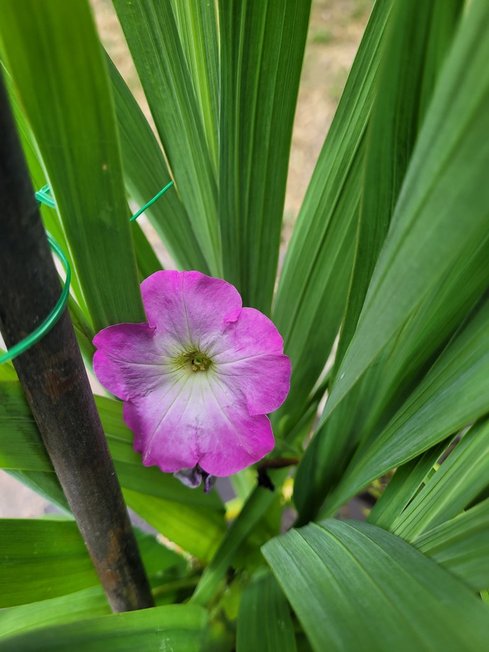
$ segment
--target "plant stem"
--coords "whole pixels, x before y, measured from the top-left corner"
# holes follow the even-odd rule
[[[65,311],[51,331],[39,342],[16,359],[14,364],[46,448],[113,610],[124,611],[153,606],[153,600],[107,445],[71,322]],[[0,122],[2,133],[0,144],[0,210],[1,228],[0,249],[0,329],[6,343],[9,347],[30,333],[50,313],[60,294],[60,285],[15,127],[3,81],[0,75]]]

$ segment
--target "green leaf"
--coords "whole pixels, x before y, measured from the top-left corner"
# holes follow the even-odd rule
[[[0,610],[0,639],[24,632],[35,628],[54,625],[60,623],[75,621],[91,617],[109,614],[111,611],[102,588],[93,586],[89,588],[55,598]]]
[[[264,546],[263,552],[305,630],[313,649],[319,652],[326,650],[394,650],[410,652],[418,649],[480,652],[489,645],[489,609],[453,576],[398,537],[366,523],[329,520],[320,525],[312,524],[300,530],[292,530],[285,535],[272,540]]]
[[[114,0],[115,7],[130,49],[178,190],[212,275],[219,275],[221,267],[219,231],[217,216],[217,187],[215,173],[206,140],[198,103],[179,35],[171,3],[152,0],[142,0],[136,3],[130,3],[123,0]]]
[[[267,313],[270,309],[276,276],[292,128],[310,11],[310,0],[265,0],[253,3],[225,0],[218,3],[221,40],[220,168],[219,213],[223,245],[224,275],[240,290],[245,305],[251,305]]]
[[[338,366],[354,332],[373,270],[387,233],[390,221],[426,109],[433,92],[440,68],[451,43],[464,0],[433,0],[429,2],[396,2],[383,45],[381,67],[366,140],[362,199],[359,216],[354,269],[350,287],[347,308],[335,362]]]
[[[178,650],[178,652],[200,652],[206,624],[206,613],[199,607],[183,605],[172,605],[82,620],[72,623],[44,628],[2,640],[0,644],[0,652],[50,652],[72,650],[80,652],[132,652],[136,649],[140,652],[153,652],[157,650]]]
[[[39,156],[39,149],[18,100],[12,81],[8,72],[4,71],[13,110],[22,145],[32,181],[35,189],[39,189],[46,185],[46,176],[42,168]],[[77,274],[73,273],[71,279],[71,288],[77,303],[70,296],[69,309],[83,354],[87,354],[89,349],[85,340],[84,336],[88,337],[90,344],[94,334],[91,323],[85,323],[83,328],[79,328],[80,322],[91,321],[85,302]],[[161,265],[142,230],[136,223],[131,228],[134,239],[137,261],[140,274],[143,278],[160,269]],[[48,206],[41,205],[41,212],[44,224],[47,230],[60,245],[68,259],[72,270],[76,271],[60,218],[56,210]],[[125,127],[129,121],[126,115],[124,120],[120,121],[120,125],[126,133]],[[140,162],[131,159],[129,165],[130,169]],[[128,157],[134,157],[134,148],[129,147]],[[139,166],[137,174],[141,175],[141,170]],[[142,120],[146,121],[140,110]],[[145,144],[140,133],[140,140]],[[85,355],[91,360],[92,355]],[[134,105],[138,106],[133,98]],[[127,92],[132,97],[126,87]]]
[[[399,467],[379,499],[369,514],[367,521],[388,530],[389,526],[405,508],[415,495],[428,476],[433,472],[435,464],[447,447],[448,439],[431,448],[424,453]]]
[[[353,261],[356,228],[360,198],[366,130],[375,94],[375,85],[380,59],[379,49],[392,5],[391,0],[380,0],[375,6],[349,76],[342,98],[320,155],[303,203],[286,255],[272,317],[285,340],[285,351],[291,357],[293,370],[292,387],[287,401],[274,417],[275,423],[284,415],[302,411],[302,407],[324,367],[344,314]]]
[[[192,597],[191,602],[202,605],[210,601],[220,586],[228,568],[233,564],[242,545],[254,529],[275,500],[275,493],[257,485],[246,501],[240,513],[231,525],[220,543],[219,548],[215,551],[211,561],[204,571]],[[283,469],[269,474],[273,482],[277,485],[281,484],[286,477],[287,471]]]
[[[115,118],[106,67],[88,4],[83,0],[74,0],[68,4],[62,0],[40,3],[33,0],[26,0],[21,9],[14,0],[3,2],[0,34],[8,68],[36,139],[69,243],[75,266],[94,325],[97,330],[111,323],[144,320],[141,302],[123,182]]]
[[[19,380],[0,382],[0,468],[17,470],[52,471],[52,467],[28,406],[24,398]]]
[[[206,510],[197,504],[190,504],[180,503],[173,500],[160,498],[123,488],[123,493],[127,504],[151,525],[166,537],[189,553],[201,560],[206,561],[212,558],[225,533],[225,523],[222,515],[216,511]]]
[[[170,180],[170,175],[161,149],[144,115],[132,94],[111,60],[107,58],[120,134],[122,158],[126,185],[130,195],[138,205],[142,206],[159,192]],[[208,268],[194,233],[188,216],[174,187],[160,199],[145,211],[145,213],[167,247],[169,252],[179,267],[199,270],[208,273]]]
[[[377,83],[367,141],[357,261],[349,297],[349,306],[337,356],[337,365],[354,330],[372,269],[385,236],[391,214],[421,122],[423,106],[433,90],[434,77],[440,67],[439,59],[450,43],[459,9],[458,2],[430,2],[418,7],[416,3],[398,3],[392,15],[381,51],[381,69]],[[443,285],[435,288],[426,296],[399,332],[349,394],[347,400],[332,413],[328,413],[329,400],[319,429],[307,451],[297,473],[295,500],[301,515],[301,524],[313,518],[327,494],[340,482],[345,469],[359,444],[375,436],[380,428],[395,411],[429,364],[434,354],[447,340],[479,296],[485,282],[479,271],[486,254],[482,251],[461,260],[445,277]],[[451,296],[459,296],[460,302],[451,302]],[[332,388],[341,380],[335,369],[336,380]],[[411,53],[409,57],[404,56],[408,48]],[[423,37],[428,30],[429,40]]]
[[[396,534],[410,541],[424,532],[457,515],[471,503],[483,491],[489,487],[489,421],[472,428],[438,469],[389,528]]]
[[[2,519],[0,523],[1,536],[0,543],[0,608],[52,598],[74,592],[87,587],[98,585],[99,581],[75,522],[62,520]],[[139,546],[147,572],[152,574],[182,564],[181,558],[173,552],[157,543],[153,536],[138,535]]]
[[[36,191],[46,185],[46,177],[39,158],[39,150],[19,100],[10,75],[1,63],[3,70],[3,77],[8,88],[9,98],[17,129],[32,182]],[[74,265],[64,231],[57,212],[45,205],[41,205],[41,214],[44,226],[60,245],[70,264],[71,269],[74,270]],[[71,278],[71,292],[79,305],[86,319],[90,319],[76,272]],[[2,53],[0,58],[5,58]]]
[[[429,372],[397,413],[370,446],[359,449],[336,490],[327,501],[327,510],[333,510],[373,480],[395,467],[408,461],[487,413],[489,409],[489,302],[486,301],[439,358]]]
[[[207,145],[214,168],[217,175],[218,161],[218,124],[217,117],[219,113],[219,42],[217,28],[217,8],[215,2],[202,2],[198,0],[190,0],[183,2],[176,0],[171,0],[174,14],[182,46],[186,59],[202,119]]]
[[[332,493],[339,483],[343,484],[356,465],[369,457],[368,452],[389,422],[402,407],[411,392],[416,391],[421,379],[435,358],[471,312],[486,284],[480,273],[485,267],[487,253],[482,247],[471,256],[464,258],[445,277],[443,286],[430,294],[392,343],[349,394],[347,399],[327,417],[309,446],[297,472],[294,497],[304,521],[306,517],[313,518],[328,493]],[[389,467],[379,471],[371,481],[397,464],[404,462],[430,446],[425,441],[423,446],[413,448],[410,455],[399,459]],[[441,438],[457,429],[450,419],[452,412],[448,409],[445,416],[449,420],[442,422],[449,428],[446,434],[436,430]],[[332,494],[328,499],[328,508],[322,511],[322,517],[330,516],[336,508]],[[402,440],[401,449],[410,445],[411,439]],[[451,302],[450,296],[465,297],[459,302]],[[453,371],[464,360],[455,358]],[[344,471],[356,448],[354,459]],[[446,377],[447,382],[455,381],[455,377]],[[456,420],[461,415],[454,413]],[[425,434],[419,433],[424,440]]]
[[[287,601],[276,581],[272,575],[266,574],[252,581],[245,590],[241,599],[237,628],[237,652],[296,652],[297,648],[295,640],[294,629]]]
[[[0,365],[0,382],[7,381],[14,381],[18,378],[15,370],[11,362],[8,362]],[[0,355],[3,355],[6,351],[2,348],[0,348]]]
[[[413,545],[426,555],[432,558],[459,577],[475,590],[480,591],[489,589],[489,498],[481,503],[451,519],[431,529],[413,540]]]
[[[2,519],[0,526],[2,534],[0,541],[0,607],[7,607],[59,596],[98,584],[98,579],[79,532],[74,521],[62,521],[10,519]]]
[[[484,182],[486,169],[489,164],[489,143],[485,135],[489,129],[489,76],[487,66],[489,44],[484,32],[489,16],[489,5],[483,0],[476,0],[468,7],[442,71],[413,155],[392,220],[388,238],[376,266],[355,335],[341,365],[325,413],[325,419],[335,408],[428,298],[438,291],[447,292],[446,311],[453,311],[455,307],[464,304],[475,288],[485,289],[489,281],[489,271],[485,265],[472,276],[465,278],[460,263],[488,250],[487,207],[489,200],[489,186]],[[458,294],[451,291],[449,280],[459,285],[464,281],[464,290]],[[433,325],[427,321],[425,328],[428,335],[433,331]]]

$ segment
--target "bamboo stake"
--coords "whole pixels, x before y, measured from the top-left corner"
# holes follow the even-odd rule
[[[153,606],[153,600],[104,435],[70,319],[65,311],[58,322],[42,340],[17,358],[14,364],[43,441],[113,610],[126,611]],[[34,330],[51,311],[61,293],[60,284],[40,217],[39,210],[16,131],[3,81],[0,75],[0,329],[7,346],[11,346]]]

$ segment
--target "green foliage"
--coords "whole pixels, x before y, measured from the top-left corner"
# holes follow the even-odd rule
[[[111,80],[121,143],[121,151],[126,187],[131,197],[139,204],[143,205],[170,181],[170,175],[161,149],[142,111],[112,61],[108,59],[109,72]],[[145,212],[154,227],[161,236],[175,261],[184,268],[194,268],[204,272],[208,271],[202,252],[192,228],[187,214],[176,192],[168,192],[164,202],[156,202]]]
[[[217,276],[221,269],[219,233],[217,218],[217,184],[216,173],[208,147],[198,100],[187,63],[186,52],[180,38],[171,3],[146,0],[135,3],[115,0],[114,5],[117,11],[157,127],[160,138],[176,181],[176,186],[201,246],[211,273]]]
[[[292,127],[310,8],[310,0],[291,0],[284,2],[265,0],[259,3],[248,3],[233,0],[219,3],[222,58],[227,64],[221,66],[219,212],[222,238],[224,274],[242,292],[244,305],[252,305],[269,314],[275,282]]]
[[[87,2],[79,0],[69,4],[59,0],[44,4],[29,0],[19,12],[16,2],[6,2],[2,8],[2,25],[1,36],[6,63],[34,134],[70,246],[76,269],[94,325],[97,330],[111,323],[141,320],[143,316],[137,284],[136,264],[128,220],[128,210],[125,198],[119,147],[112,100],[105,64]],[[46,112],[52,116],[50,120],[45,119]]]
[[[198,652],[201,648],[206,620],[205,611],[195,606],[173,605],[122,614],[115,614],[49,627],[8,638],[0,642],[0,651],[5,652],[13,651],[34,652],[63,651],[69,649],[85,652],[130,652],[137,649],[143,652],[150,652],[160,649],[172,649],[184,652]]]
[[[482,650],[487,643],[489,632],[488,606],[484,604],[450,574],[398,538],[379,528],[364,523],[329,520],[319,525],[312,524],[300,530],[295,530],[266,544],[264,554],[302,623],[314,650],[321,652],[325,649],[401,650],[406,652],[423,647],[434,650]]]
[[[294,630],[287,601],[273,577],[268,574],[257,578],[244,590],[240,606],[237,637],[237,652],[245,652],[252,650],[259,652],[274,652],[278,650],[285,652],[297,652]]]
[[[57,520],[1,519],[0,524],[2,535],[0,543],[0,608],[52,598],[74,592],[98,584],[98,579],[76,525],[74,521]],[[182,566],[183,559],[170,550],[157,543],[154,537],[139,535],[138,540],[147,571],[150,575],[163,572],[173,567]]]
[[[153,117],[149,122],[114,64],[101,47],[87,0],[3,1],[0,25],[0,55],[22,143],[35,187],[50,183],[58,209],[43,209],[44,224],[66,251],[74,268],[70,313],[90,372],[93,333],[110,323],[143,320],[138,282],[161,266],[141,227],[129,223],[128,201],[141,206],[172,179],[176,185],[148,210],[148,218],[177,268],[202,270],[235,283],[247,304],[273,315],[294,368],[290,396],[272,419],[278,447],[266,462],[270,490],[262,468],[260,485],[249,469],[231,480],[237,496],[224,503],[217,493],[192,492],[170,475],[142,466],[118,401],[97,395],[96,402],[127,505],[164,537],[164,546],[151,534],[136,534],[157,607],[136,613],[111,614],[11,364],[0,367],[0,466],[64,510],[63,518],[0,521],[0,650],[253,650],[483,650],[489,646],[488,605],[479,598],[489,590],[489,207],[489,68],[489,4],[484,0],[377,0],[314,171],[281,265],[280,243],[290,146],[311,5],[307,0],[113,1]],[[357,522],[331,517],[357,514]]]

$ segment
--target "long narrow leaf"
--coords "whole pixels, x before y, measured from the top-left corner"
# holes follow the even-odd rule
[[[181,42],[171,3],[154,0],[142,0],[138,2],[127,2],[123,0],[114,0],[114,4],[131,52],[180,195],[210,270],[214,275],[218,275],[221,269],[219,229],[217,217],[217,183],[210,153],[207,144],[198,103]]]
[[[489,645],[489,608],[479,600],[457,579],[401,539],[369,524],[328,520],[321,525],[312,524],[300,530],[294,530],[266,544],[263,551],[266,558],[301,622],[314,650],[370,650],[410,652],[414,650],[464,650],[478,652]]]
[[[413,545],[425,554],[429,556],[461,578],[475,590],[480,591],[489,589],[489,498],[481,503],[419,536],[413,541]]]
[[[376,478],[398,465],[404,463],[430,448],[489,412],[489,304],[487,301],[447,349],[402,407],[371,445],[359,450],[346,471],[338,487],[328,501],[329,509],[333,509],[350,496]]]
[[[0,652],[63,652],[67,650],[74,650],[81,652],[130,652],[136,649],[149,652],[155,650],[178,650],[178,652],[199,652],[202,647],[206,622],[206,613],[198,607],[183,605],[173,605],[89,619],[63,625],[48,627],[5,639],[0,642]]]
[[[447,446],[448,441],[443,441],[411,461],[400,466],[368,516],[369,522],[385,529],[389,529],[389,527],[402,512],[413,498],[429,474],[433,472],[435,464]]]
[[[349,293],[349,299],[335,362],[339,364],[354,332],[373,270],[384,240],[418,133],[435,86],[439,71],[451,43],[464,0],[431,0],[427,2],[398,2],[394,9],[382,55],[382,63],[367,138],[362,197],[358,228],[354,270]]]
[[[95,586],[55,598],[4,609],[0,610],[0,638],[6,638],[27,631],[41,627],[74,621],[109,614],[110,608],[101,586]]]
[[[237,641],[237,652],[289,652],[297,652],[294,630],[287,601],[273,576],[268,574],[253,581],[245,590],[241,600],[238,620]]]
[[[137,102],[111,60],[108,58],[108,63],[121,141],[121,149],[126,186],[132,198],[139,206],[143,205],[159,192],[171,179],[163,154],[150,127]],[[179,267],[199,270],[205,273],[208,269],[201,249],[198,244],[188,216],[175,189],[171,189],[159,200],[149,208],[145,213],[161,237],[168,250]]]
[[[386,346],[409,320],[426,298],[444,286],[451,270],[478,251],[488,252],[487,211],[489,188],[484,182],[485,169],[489,163],[489,143],[485,136],[489,129],[489,76],[486,63],[489,56],[489,42],[485,37],[485,26],[489,18],[489,5],[483,0],[475,0],[467,10],[444,67],[415,149],[391,225],[387,241],[376,267],[358,324],[358,328],[343,361],[326,410],[326,416],[331,413]],[[468,279],[466,294],[447,296],[447,309],[463,302],[476,283],[483,287],[489,280],[489,271],[481,269],[474,279]]]
[[[3,2],[0,33],[7,64],[40,149],[47,174],[63,223],[87,304],[96,329],[121,321],[141,321],[143,316],[126,203],[113,105],[105,63],[88,5],[84,0],[75,0],[69,4],[60,0],[43,3],[27,0],[20,12],[14,0]]]
[[[6,607],[46,599],[74,592],[87,587],[99,585],[99,581],[82,538],[74,521],[18,519],[1,519],[0,524],[1,535],[0,542],[0,607]],[[139,545],[147,572],[153,574],[182,564],[182,558],[175,553],[157,543],[153,537],[138,535]]]
[[[323,369],[337,333],[344,313],[354,254],[356,225],[359,207],[365,134],[375,93],[375,85],[380,59],[379,49],[392,5],[391,0],[380,0],[375,6],[350,74],[339,106],[320,155],[290,242],[285,260],[273,313],[273,317],[285,341],[285,350],[292,360],[293,370],[292,388],[288,400],[274,418],[278,421],[282,415],[300,412],[304,403]]]
[[[486,140],[480,135],[486,131],[489,112],[483,106],[489,103],[489,76],[485,74],[486,96],[481,88],[480,78],[467,77],[465,66],[475,53],[475,64],[485,71],[478,12],[488,11],[484,3],[474,3],[463,19],[444,67],[417,144],[376,273],[386,292],[377,287],[380,302],[390,296],[388,303],[363,310],[373,321],[364,329],[360,321],[350,348],[360,346],[361,350],[347,362],[348,353],[337,374],[319,429],[299,468],[296,487],[296,502],[302,514],[302,522],[313,517],[324,498],[338,483],[345,465],[359,445],[369,445],[426,371],[432,361],[463,321],[489,285],[489,270],[485,262],[488,256],[487,211],[478,187],[480,183],[468,169],[485,169],[476,162],[489,158]],[[360,374],[343,393],[343,387],[350,363],[355,366],[382,338],[383,344]],[[404,306],[401,326],[388,337],[385,322],[397,302]],[[465,90],[475,102],[455,108],[449,96],[463,83],[473,85]],[[440,159],[427,158],[434,156],[432,146],[435,141],[440,149]],[[438,140],[441,130],[448,129],[445,140]],[[431,178],[434,173],[436,181],[428,183],[419,180]],[[426,275],[422,281],[420,274],[424,264]],[[440,271],[451,255],[451,264]],[[423,266],[418,263],[421,254],[424,261]],[[374,275],[369,293],[376,283]],[[360,447],[357,456],[364,455]],[[338,405],[347,394],[343,405]],[[454,235],[458,228],[461,236]]]
[[[224,0],[218,3],[221,40],[220,168],[219,212],[223,245],[224,276],[240,289],[245,304],[269,313],[275,283],[292,127],[310,10],[310,0],[263,0],[259,2],[244,3],[237,0]]]
[[[218,158],[218,122],[217,118],[219,109],[219,45],[217,19],[217,5],[213,2],[202,2],[198,0],[188,0],[184,3],[177,0],[171,0],[183,50],[185,54],[200,111],[207,144],[212,162],[217,176]]]
[[[424,532],[457,515],[475,500],[477,496],[489,487],[489,421],[473,428],[463,438],[439,469],[429,480],[392,524],[391,531],[410,541]]]

